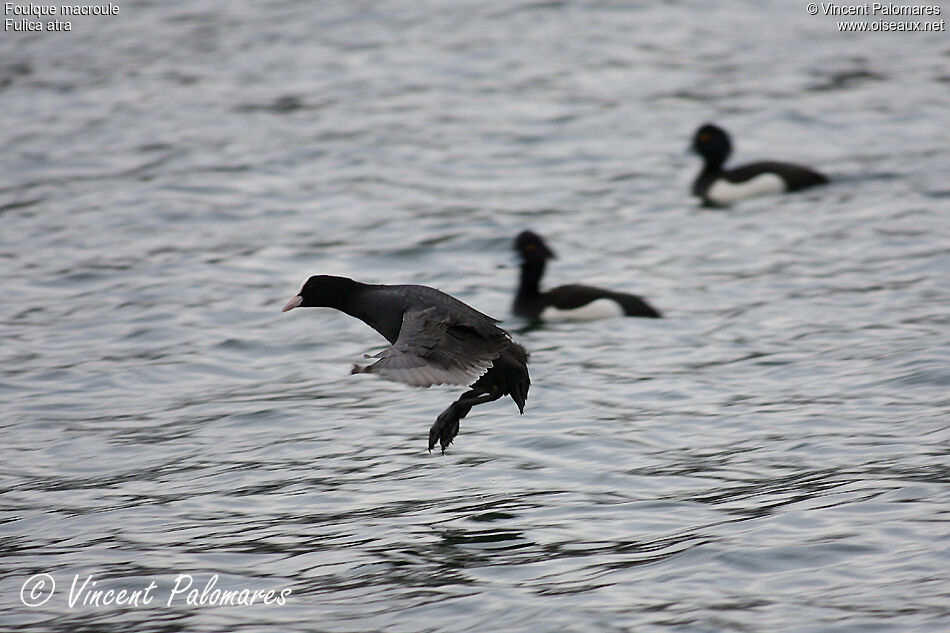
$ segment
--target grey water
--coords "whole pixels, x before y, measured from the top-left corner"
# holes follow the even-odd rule
[[[834,20],[785,1],[622,3],[603,1],[118,1],[119,15],[75,18],[72,33],[3,33],[0,37],[0,438],[0,629],[48,631],[659,631],[930,632],[950,629],[950,74],[947,33],[838,33]],[[348,371],[385,342],[364,324],[330,310],[279,311],[308,274],[340,274],[371,282],[433,285],[500,319],[531,352],[532,387],[523,417],[509,399],[473,409],[446,455],[425,451],[427,429],[460,388],[417,390]],[[558,253],[544,283],[584,282],[642,294],[667,318],[558,323],[527,330],[509,312],[518,272],[510,242],[525,227],[543,234]],[[834,184],[798,194],[756,198],[723,210],[701,210],[687,192],[699,160],[685,153],[691,132],[707,120],[733,132],[737,162],[764,158],[801,162],[829,173]],[[221,602],[221,590],[290,592],[245,606]],[[125,604],[104,603],[107,590],[127,592]]]

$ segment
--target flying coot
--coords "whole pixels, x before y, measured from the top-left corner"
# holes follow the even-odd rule
[[[796,191],[830,182],[827,177],[809,168],[793,164],[771,161],[758,162],[730,169],[724,169],[724,164],[732,152],[732,143],[726,131],[714,124],[705,124],[696,131],[692,143],[692,149],[704,159],[704,166],[692,184],[692,194],[702,199],[704,206],[725,206],[742,199],[759,195]]]
[[[539,235],[531,231],[524,231],[515,238],[514,248],[522,260],[519,286],[513,305],[513,312],[517,316],[533,320],[558,319],[588,319],[619,316],[659,318],[661,314],[638,296],[584,285],[564,285],[544,292],[540,291],[540,281],[544,273],[547,260],[557,257]]]
[[[334,308],[361,320],[385,337],[392,345],[369,358],[379,359],[367,366],[354,365],[352,373],[371,373],[386,379],[420,387],[442,384],[470,386],[469,390],[439,415],[429,432],[428,447],[430,451],[438,440],[443,452],[459,432],[459,421],[475,406],[510,395],[522,414],[530,385],[527,366],[528,354],[522,346],[512,340],[507,332],[496,325],[499,321],[438,290],[420,285],[372,285],[337,276],[317,275],[309,278],[283,308],[284,312],[299,307],[325,307]]]

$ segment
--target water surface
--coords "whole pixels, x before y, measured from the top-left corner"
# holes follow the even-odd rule
[[[5,148],[0,186],[2,466],[0,621],[10,629],[138,631],[933,631],[950,629],[950,423],[950,252],[947,34],[837,34],[834,22],[782,1],[637,5],[603,2],[208,2],[122,3],[119,17],[77,21],[71,34],[5,34],[0,41],[0,137]],[[328,310],[278,312],[308,274],[341,274],[377,283],[422,283],[440,288],[521,330],[508,313],[517,274],[510,240],[525,227],[543,234],[558,253],[546,283],[588,282],[641,293],[669,318],[551,325],[515,335],[531,352],[533,385],[524,417],[509,400],[476,408],[446,456],[425,452],[427,428],[459,389],[416,390],[347,371],[384,342],[363,324]],[[738,159],[774,158],[805,162],[830,173],[836,184],[793,196],[758,198],[724,211],[700,210],[686,192],[699,161],[683,152],[694,127],[711,119],[734,132]],[[245,607],[165,604],[179,574],[229,589],[292,589],[286,603]],[[69,583],[90,574],[102,586],[134,590],[157,582],[153,604],[122,607],[68,606]],[[58,586],[51,600],[31,610],[19,602],[24,580],[49,572]]]

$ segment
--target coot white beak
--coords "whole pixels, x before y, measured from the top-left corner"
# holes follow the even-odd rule
[[[298,307],[302,304],[303,299],[301,295],[296,295],[289,300],[282,308],[282,312],[288,311]]]

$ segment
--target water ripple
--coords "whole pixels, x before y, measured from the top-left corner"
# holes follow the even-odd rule
[[[3,458],[0,462],[0,623],[46,631],[661,631],[935,631],[950,623],[947,546],[950,492],[948,225],[944,206],[950,154],[935,124],[945,119],[946,48],[938,34],[894,34],[881,57],[882,34],[832,38],[833,23],[782,3],[625,5],[609,2],[341,3],[337,4],[207,2],[141,4],[115,20],[77,23],[70,39],[11,37],[0,40],[5,161],[0,183],[0,298]],[[425,451],[427,428],[457,390],[418,391],[348,373],[349,365],[383,344],[365,325],[327,310],[280,315],[279,308],[307,275],[320,272],[384,283],[415,282],[439,287],[501,319],[532,352],[532,390],[524,417],[507,401],[480,407],[464,420],[457,444],[444,456]],[[546,282],[603,284],[643,294],[668,318],[530,327],[508,317],[517,272],[509,243],[525,227],[544,233],[559,253]],[[793,196],[759,198],[719,212],[698,209],[686,193],[698,161],[682,154],[693,128],[704,120],[719,120],[736,134],[737,155],[811,162],[834,175],[832,186]],[[288,604],[245,607],[166,605],[179,573],[229,588],[291,588]],[[90,573],[100,585],[132,590],[157,582],[158,603],[135,607],[68,606],[69,582]],[[26,578],[52,573],[59,590],[45,605],[28,610],[17,598]]]

